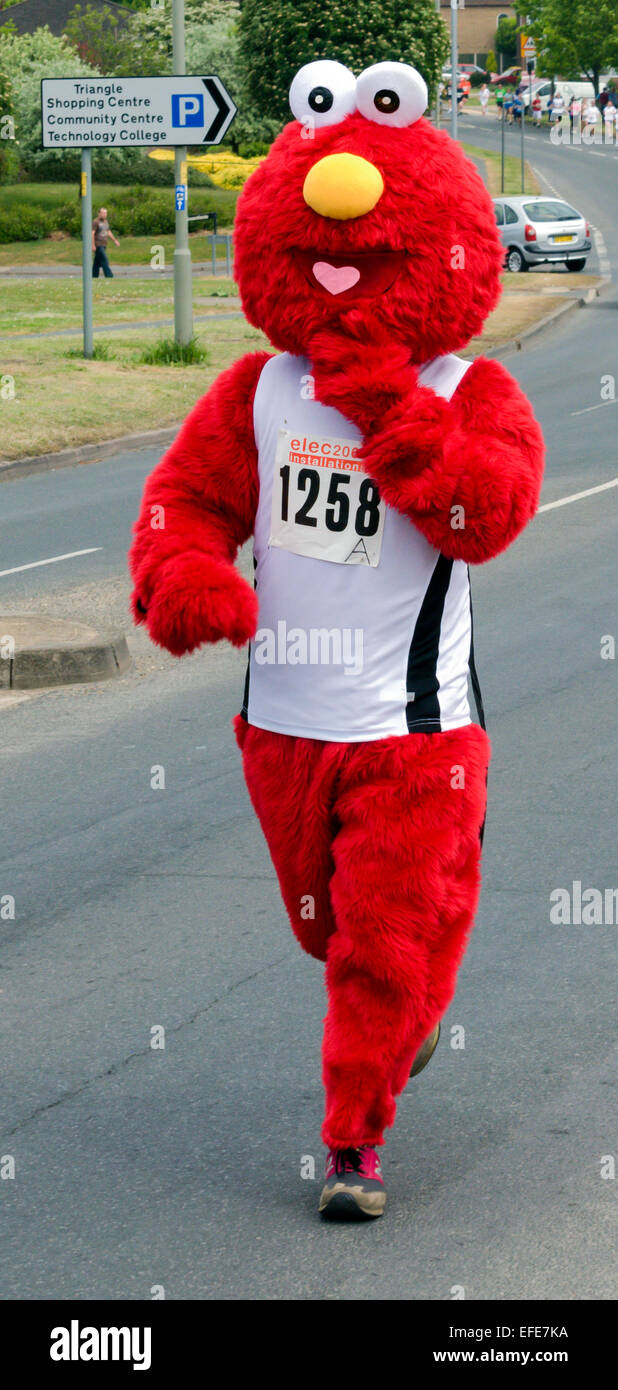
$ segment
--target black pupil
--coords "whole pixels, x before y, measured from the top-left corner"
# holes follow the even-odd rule
[[[327,111],[332,107],[334,98],[332,93],[328,88],[321,86],[313,88],[309,96],[309,105],[311,109],[317,112],[323,112]]]
[[[377,109],[383,113],[390,114],[396,111],[400,105],[400,99],[395,91],[387,89],[382,89],[375,94],[374,103]]]

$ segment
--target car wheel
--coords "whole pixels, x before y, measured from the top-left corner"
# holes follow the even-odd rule
[[[507,253],[506,260],[506,268],[512,273],[528,271],[528,264],[520,250],[516,247],[510,247]]]
[[[584,270],[586,265],[586,258],[576,258],[567,262],[567,267],[569,271],[579,272]]]

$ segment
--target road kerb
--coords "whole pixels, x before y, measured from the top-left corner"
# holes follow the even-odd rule
[[[0,617],[0,693],[25,691],[72,684],[95,682],[118,676],[129,670],[131,660],[125,636],[120,631],[100,632],[83,624],[31,614],[9,614]]]
[[[181,426],[182,420],[174,424],[151,431],[139,432],[109,439],[100,442],[75,446],[53,453],[36,456],[29,456],[14,460],[0,460],[0,481],[27,475],[34,472],[45,471],[95,462],[119,452],[131,452],[148,447],[166,447],[172,443]]]

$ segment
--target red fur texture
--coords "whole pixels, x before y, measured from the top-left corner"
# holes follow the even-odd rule
[[[388,504],[407,515],[434,547],[450,558],[479,563],[493,557],[512,542],[536,512],[542,482],[544,453],[542,435],[526,396],[500,363],[479,357],[468,370],[450,402],[420,384],[403,347],[389,350],[384,343],[367,342],[359,315],[347,315],[347,333],[322,332],[312,341],[312,364],[317,398],[355,421],[364,434],[363,457],[366,471],[374,478]]]
[[[268,843],[293,929],[305,951],[327,962],[328,1011],[324,1036],[323,1059],[327,1103],[323,1137],[329,1147],[383,1143],[383,1129],[394,1122],[396,1095],[405,1087],[416,1051],[449,1005],[479,893],[480,832],[485,810],[489,739],[475,724],[437,736],[416,734],[359,744],[338,744],[285,736],[250,726],[239,716],[235,723],[248,789]]]
[[[128,562],[135,585],[132,602],[135,622],[146,622],[152,640],[177,656],[224,638],[241,647],[254,635],[257,622],[257,602],[254,592],[233,566],[238,548],[252,533],[258,495],[257,453],[253,431],[253,400],[260,373],[269,355],[257,352],[241,359],[219,377],[188,417],[174,443],[147,481]]]
[[[388,128],[355,113],[339,123],[308,132],[296,121],[287,126],[240,196],[235,229],[235,271],[246,315],[279,349],[309,358],[318,401],[337,408],[362,431],[364,464],[388,505],[403,513],[437,550],[454,559],[482,563],[510,544],[536,511],[543,468],[542,436],[525,396],[500,363],[478,359],[448,402],[419,382],[419,368],[437,356],[459,351],[480,329],[499,299],[502,252],[490,197],[462,149],[423,119],[406,128]],[[332,1148],[381,1142],[416,1052],[449,1004],[479,893],[479,833],[484,814],[489,742],[478,726],[355,744],[337,744],[270,733],[237,720],[248,788],[267,839],[294,931],[307,952],[325,961],[329,1001],[324,1038],[325,1142]],[[267,353],[246,356],[221,376],[191,415],[147,484],[130,557],[136,622],[145,621],[153,640],[178,655],[223,637],[240,646],[254,634],[257,621],[257,597],[234,568],[235,552],[252,533],[260,488],[251,406]],[[319,215],[303,198],[304,177],[324,155],[358,154],[379,168],[385,189],[372,211],[346,220]],[[371,264],[388,267],[389,288],[383,292],[330,294],[306,273],[315,260],[358,258],[364,253],[365,290],[371,289]],[[457,766],[465,771],[465,787],[451,781]]]
[[[389,291],[363,303],[362,314],[368,338],[406,343],[413,361],[420,364],[442,353],[457,351],[481,330],[483,322],[498,301],[503,250],[497,233],[492,203],[478,172],[446,132],[435,130],[424,118],[401,130],[378,125],[355,113],[339,123],[314,130],[309,140],[298,122],[289,123],[274,143],[267,158],[248,180],[239,200],[235,225],[235,272],[247,316],[279,348],[303,356],[315,335],[327,327],[339,331],[348,306],[310,290],[294,254],[296,250],[313,250],[319,258],[359,251],[405,251],[405,265]],[[323,217],[308,207],[303,197],[303,183],[310,168],[323,156],[345,152],[366,158],[379,169],[386,189],[372,212],[346,221]]]

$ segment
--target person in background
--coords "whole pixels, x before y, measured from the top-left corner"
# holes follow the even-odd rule
[[[501,118],[501,109],[503,105],[505,94],[505,87],[501,84],[496,87],[496,102],[499,118]]]
[[[550,93],[547,103],[547,108],[548,120],[550,124],[552,123],[554,99],[553,94]]]
[[[604,109],[604,117],[605,139],[608,143],[613,143],[616,127],[616,119],[618,114],[616,109],[611,100],[608,100]]]
[[[92,274],[94,278],[98,278],[101,267],[106,278],[113,278],[113,273],[110,267],[106,250],[107,242],[110,237],[118,248],[120,244],[111,230],[107,217],[107,209],[102,207],[93,222],[92,231],[92,250],[94,255]]]
[[[563,95],[559,92],[555,92],[553,99],[551,117],[550,119],[554,122],[559,122],[564,114],[565,108],[565,101]]]
[[[581,126],[582,104],[582,100],[574,96],[569,105],[569,111],[571,127],[571,132],[574,129],[579,130]]]
[[[483,117],[487,115],[488,104],[490,95],[488,86],[485,82],[481,88],[479,94],[479,99],[481,110]]]
[[[584,129],[584,134],[592,139],[599,120],[599,112],[593,100],[589,99],[585,107],[583,115]]]
[[[542,120],[542,105],[541,98],[538,94],[533,97],[531,105],[532,105],[532,112],[534,125],[540,127]]]

